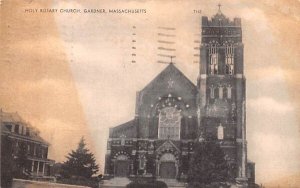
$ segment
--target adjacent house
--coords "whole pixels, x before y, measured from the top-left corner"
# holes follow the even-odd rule
[[[24,158],[25,163],[21,169],[19,169],[23,175],[29,178],[34,179],[41,179],[50,178],[50,167],[54,164],[54,160],[48,159],[48,151],[49,143],[44,140],[40,135],[38,130],[29,123],[22,119],[18,113],[13,113],[3,112],[1,109],[0,113],[1,131],[1,138],[2,143],[2,151],[1,156],[6,155],[11,155],[11,159],[16,162],[20,156]]]

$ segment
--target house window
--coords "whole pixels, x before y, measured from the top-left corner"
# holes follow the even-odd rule
[[[35,144],[34,146],[34,150],[33,148],[34,152],[33,155],[35,156],[36,155],[36,151],[37,149]]]
[[[225,51],[225,60],[226,74],[233,75],[234,73],[234,49],[233,44],[226,44]]]
[[[215,42],[211,43],[209,50],[209,55],[210,69],[209,67],[210,71],[210,74],[218,74],[218,51],[217,44],[218,43]]]
[[[44,158],[44,151],[43,147],[40,148],[41,154],[41,158]]]
[[[28,131],[30,131],[28,127],[27,126],[26,132],[26,136],[30,136],[30,132]]]
[[[174,107],[166,107],[162,109],[159,114],[159,119],[158,138],[161,139],[176,139],[176,140],[180,139],[180,135],[181,117],[180,110],[179,110]]]
[[[19,124],[15,125],[15,130],[14,131],[15,133],[19,133],[19,125],[17,125]]]
[[[12,129],[12,125],[6,125],[6,127],[11,133]]]
[[[45,151],[44,155],[45,153],[45,158],[47,158],[48,154],[48,148],[46,147],[44,151]]]
[[[219,140],[223,140],[224,138],[224,127],[220,124],[217,129],[217,137]]]

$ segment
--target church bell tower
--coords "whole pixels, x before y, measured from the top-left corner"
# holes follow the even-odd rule
[[[242,37],[241,18],[235,18],[231,20],[222,13],[219,6],[219,11],[210,19],[204,15],[202,18],[202,34],[200,50],[200,68],[198,80],[199,96],[200,128],[199,126],[200,135],[208,136],[219,142],[226,155],[227,160],[235,166],[234,174],[236,178],[237,183],[244,187],[247,185],[247,151],[246,132],[245,85],[244,67],[243,54],[244,46],[242,42]]]

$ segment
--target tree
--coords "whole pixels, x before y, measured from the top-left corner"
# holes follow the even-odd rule
[[[63,163],[62,167],[62,171],[63,171],[62,175],[67,178],[74,176],[77,176],[86,178],[90,178],[95,174],[98,172],[99,168],[94,157],[93,153],[89,152],[89,151],[86,147],[85,141],[83,137],[82,137],[80,141],[76,150],[77,151],[72,150],[71,153],[69,153],[67,157],[67,161]]]
[[[219,144],[214,141],[205,141],[201,142],[195,143],[194,153],[191,159],[189,168],[188,177],[189,187],[196,187],[208,185],[213,184],[217,182],[228,182],[230,178],[229,173],[229,167],[225,159],[225,155],[221,148],[220,148]]]

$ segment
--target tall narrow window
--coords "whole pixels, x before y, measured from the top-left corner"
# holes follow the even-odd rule
[[[225,60],[226,70],[226,74],[233,75],[234,73],[234,49],[233,44],[226,44],[225,51]]]
[[[227,88],[227,98],[230,99],[231,99],[232,95],[232,88],[233,87],[229,86]]]
[[[217,136],[219,140],[223,140],[224,138],[224,127],[220,124],[217,129]]]
[[[219,86],[219,98],[222,99],[223,97],[223,86]]]
[[[215,97],[214,92],[214,87],[212,86],[210,86],[210,98],[214,99],[213,98]]]
[[[41,158],[44,158],[44,150],[42,146],[40,150],[41,152]]]
[[[145,169],[145,167],[146,161],[145,156],[140,156],[139,165],[140,170],[141,169]]]
[[[19,125],[17,125],[19,124],[15,125],[15,130],[14,131],[15,133],[19,133]]]
[[[176,139],[176,140],[180,139],[180,135],[181,117],[180,110],[179,110],[174,107],[164,107],[160,112],[159,117],[159,121],[158,138],[161,139]]]
[[[218,74],[218,52],[217,43],[212,43],[210,46],[209,50],[210,64],[210,74]]]
[[[121,140],[121,145],[124,146],[125,144],[125,138],[127,137],[123,134],[120,136]]]
[[[224,99],[228,98],[227,93],[227,87],[225,85],[223,88],[223,98],[226,98]]]
[[[215,87],[214,90],[214,96],[215,98],[219,98],[219,87]]]
[[[30,134],[30,132],[28,131],[30,131],[28,127],[27,126],[26,132],[26,136],[29,136]]]
[[[34,145],[34,157],[36,155],[36,151],[37,151],[36,145]]]

